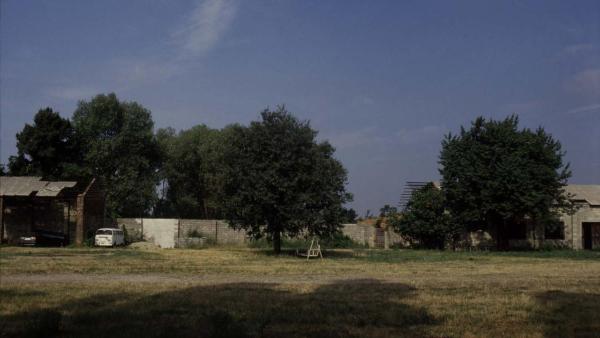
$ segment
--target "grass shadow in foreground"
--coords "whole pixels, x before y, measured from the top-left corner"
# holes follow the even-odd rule
[[[424,336],[428,327],[439,323],[425,309],[405,304],[401,301],[415,294],[415,290],[407,285],[396,283],[384,283],[371,279],[346,281],[320,286],[311,291],[295,290],[291,291],[283,285],[273,284],[240,283],[193,287],[148,295],[129,293],[98,294],[87,298],[65,303],[58,307],[39,311],[18,313],[1,319],[5,324],[0,336],[46,336],[126,337],[131,336],[158,337],[309,337]]]
[[[541,310],[534,314],[534,320],[542,322],[544,326],[544,337],[600,337],[600,294],[590,294],[556,291],[548,291],[539,294],[535,297],[541,306]]]

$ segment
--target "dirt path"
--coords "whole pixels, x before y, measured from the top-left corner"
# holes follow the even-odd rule
[[[6,286],[27,283],[41,283],[45,284],[58,283],[77,283],[82,284],[91,283],[95,284],[102,283],[142,283],[165,284],[186,284],[213,285],[235,283],[263,283],[286,284],[326,284],[344,282],[356,283],[367,282],[369,279],[346,278],[338,276],[326,276],[322,275],[314,276],[301,275],[295,276],[247,276],[236,274],[188,275],[166,274],[91,274],[62,273],[58,274],[15,274],[0,277],[0,286]],[[392,280],[376,278],[381,282],[394,282]]]

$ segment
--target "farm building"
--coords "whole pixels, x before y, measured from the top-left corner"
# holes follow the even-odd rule
[[[45,181],[38,177],[25,177],[3,176],[0,180],[0,240],[4,243],[19,243],[21,236],[38,236],[42,233],[47,237],[60,238],[63,244],[74,243],[80,245],[90,233],[103,226],[104,220],[104,194],[98,181],[94,179],[88,183],[69,181]]]
[[[572,196],[571,201],[576,204],[577,210],[572,214],[564,213],[560,215],[560,223],[546,226],[538,224],[525,220],[521,227],[514,227],[510,234],[509,247],[514,248],[532,248],[557,247],[579,249],[600,249],[600,185],[566,185],[565,192]],[[466,246],[477,247],[491,247],[495,245],[494,232],[483,229],[465,234]],[[413,192],[430,182],[407,182],[402,197],[401,206],[405,206]],[[436,187],[440,189],[440,182],[432,182]]]
[[[566,185],[565,192],[573,196],[571,200],[578,207],[573,214],[561,213],[558,224],[537,224],[529,220],[525,220],[521,227],[513,227],[509,235],[509,247],[514,248],[561,248],[584,249],[600,249],[600,185]],[[484,231],[468,233],[468,239],[473,247],[479,244],[490,247],[495,240],[492,235]]]
[[[574,196],[572,200],[577,204],[578,208],[576,212],[572,215],[565,214],[561,216],[564,231],[562,235],[563,241],[567,243],[567,246],[576,249],[600,249],[600,185],[568,185],[565,190]]]

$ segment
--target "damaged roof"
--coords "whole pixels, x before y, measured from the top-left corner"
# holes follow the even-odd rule
[[[57,196],[63,189],[74,187],[78,182],[66,181],[42,181],[40,177],[10,176],[2,176],[0,179],[0,196],[28,196],[51,197]]]

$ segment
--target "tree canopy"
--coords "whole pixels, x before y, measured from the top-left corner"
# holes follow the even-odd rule
[[[76,110],[73,115],[73,122],[83,153],[83,166],[88,177],[99,177],[105,182],[107,210],[111,216],[139,216],[148,213],[153,206],[157,198],[156,186],[158,182],[157,172],[161,161],[159,148],[154,133],[152,120],[150,111],[135,102],[119,101],[115,94],[111,93],[107,95],[97,95],[89,101],[80,101]]]
[[[54,111],[49,107],[38,111],[34,118],[33,125],[26,124],[22,131],[16,134],[18,155],[9,157],[9,171],[11,175],[20,176],[41,176],[47,179],[70,179],[77,178],[80,174],[81,155],[75,137],[74,129],[70,121],[61,117],[59,113]]]
[[[311,128],[309,122],[300,121],[293,116],[282,106],[273,111],[265,110],[261,113],[262,120],[253,122],[248,127],[236,125],[230,127],[227,137],[227,146],[223,155],[224,165],[224,182],[222,195],[223,211],[232,226],[245,229],[256,238],[266,236],[272,240],[275,252],[281,252],[281,235],[296,235],[302,232],[311,235],[324,236],[329,235],[339,230],[343,214],[342,205],[352,198],[345,190],[347,176],[346,171],[338,160],[333,157],[334,149],[328,142],[316,142],[317,132]]]
[[[469,130],[462,128],[458,135],[447,135],[443,141],[440,157],[442,184],[449,210],[456,220],[465,224],[486,224],[495,235],[499,249],[506,249],[508,245],[507,235],[511,228],[523,226],[521,220],[529,218],[539,222],[544,222],[553,219],[557,208],[568,207],[568,202],[563,188],[571,174],[568,164],[563,163],[563,153],[560,142],[544,131],[541,127],[534,131],[529,129],[519,129],[519,118],[514,115],[501,121],[489,120],[479,117],[472,124]]]
[[[218,197],[222,184],[222,175],[221,166],[224,143],[222,130],[208,128],[204,125],[199,125],[177,133],[171,128],[161,129],[156,133],[161,148],[163,161],[161,176],[164,186],[164,192],[155,211],[155,215],[162,216],[174,216],[188,218],[215,218],[220,217],[220,209]]]

